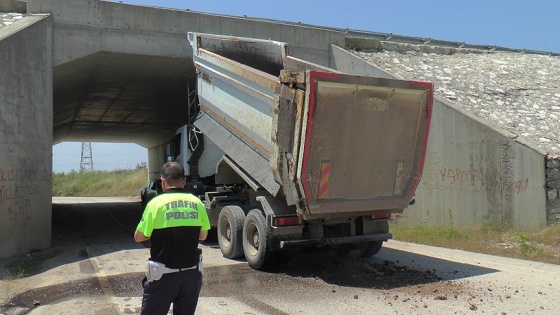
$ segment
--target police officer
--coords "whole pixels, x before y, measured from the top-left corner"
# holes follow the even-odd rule
[[[194,314],[202,285],[202,274],[201,251],[198,247],[199,240],[205,240],[210,226],[205,207],[201,200],[183,189],[186,181],[183,167],[177,162],[168,162],[163,165],[161,176],[163,193],[153,199],[147,204],[134,236],[136,242],[151,240],[150,258],[146,263],[146,276],[142,282],[144,290],[142,302],[142,314],[167,314],[170,307],[173,302],[173,314]]]

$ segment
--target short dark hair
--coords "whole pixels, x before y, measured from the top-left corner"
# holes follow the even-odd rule
[[[180,179],[185,178],[184,168],[183,167],[180,163],[176,162],[168,162],[163,165],[161,173],[161,177],[165,179]]]

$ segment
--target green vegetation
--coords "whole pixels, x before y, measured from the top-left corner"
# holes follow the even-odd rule
[[[10,277],[9,276],[7,280],[11,280],[20,279],[26,276],[31,268],[32,264],[31,259],[27,256],[23,257],[15,260],[13,263],[8,266],[12,273]]]
[[[53,196],[68,196],[97,197],[104,196],[108,197],[123,196],[139,196],[141,188],[146,186],[148,181],[148,172],[146,167],[138,167],[132,170],[99,171],[79,173],[80,172],[60,173],[53,173],[52,192]]]
[[[518,243],[520,252],[524,254],[537,254],[537,255],[542,253],[542,249],[538,248],[531,243],[532,239],[532,237],[524,234],[523,233],[519,233],[516,235],[516,239]]]
[[[541,230],[529,231],[518,231],[491,226],[463,227],[436,225],[393,223],[391,225],[391,232],[396,240],[449,248],[459,249],[468,251],[549,263],[560,264],[560,225],[553,225]]]

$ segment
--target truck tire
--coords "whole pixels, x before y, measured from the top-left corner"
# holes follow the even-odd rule
[[[358,242],[357,247],[360,251],[360,256],[364,258],[366,258],[374,255],[378,253],[382,247],[383,241],[371,241],[369,242],[359,243]]]
[[[226,206],[221,209],[219,214],[217,228],[217,236],[220,249],[224,257],[230,259],[235,259],[243,256],[243,226],[245,218],[245,212],[238,206]]]
[[[270,248],[271,233],[267,227],[265,218],[262,212],[258,209],[253,209],[246,215],[243,227],[243,249],[245,257],[250,267],[257,270],[265,268],[273,258],[272,257],[272,252]]]
[[[339,244],[341,245],[336,245],[330,246],[338,257],[342,257],[348,255],[352,250],[356,248],[357,247],[353,244]]]
[[[145,194],[144,189],[142,189],[140,195],[141,199],[141,203],[143,210],[146,206],[147,202],[146,203],[146,198]]]

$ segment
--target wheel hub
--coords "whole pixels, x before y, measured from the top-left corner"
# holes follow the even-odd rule
[[[258,233],[255,233],[253,236],[253,243],[255,246],[256,247],[260,246],[259,245],[259,237]]]

